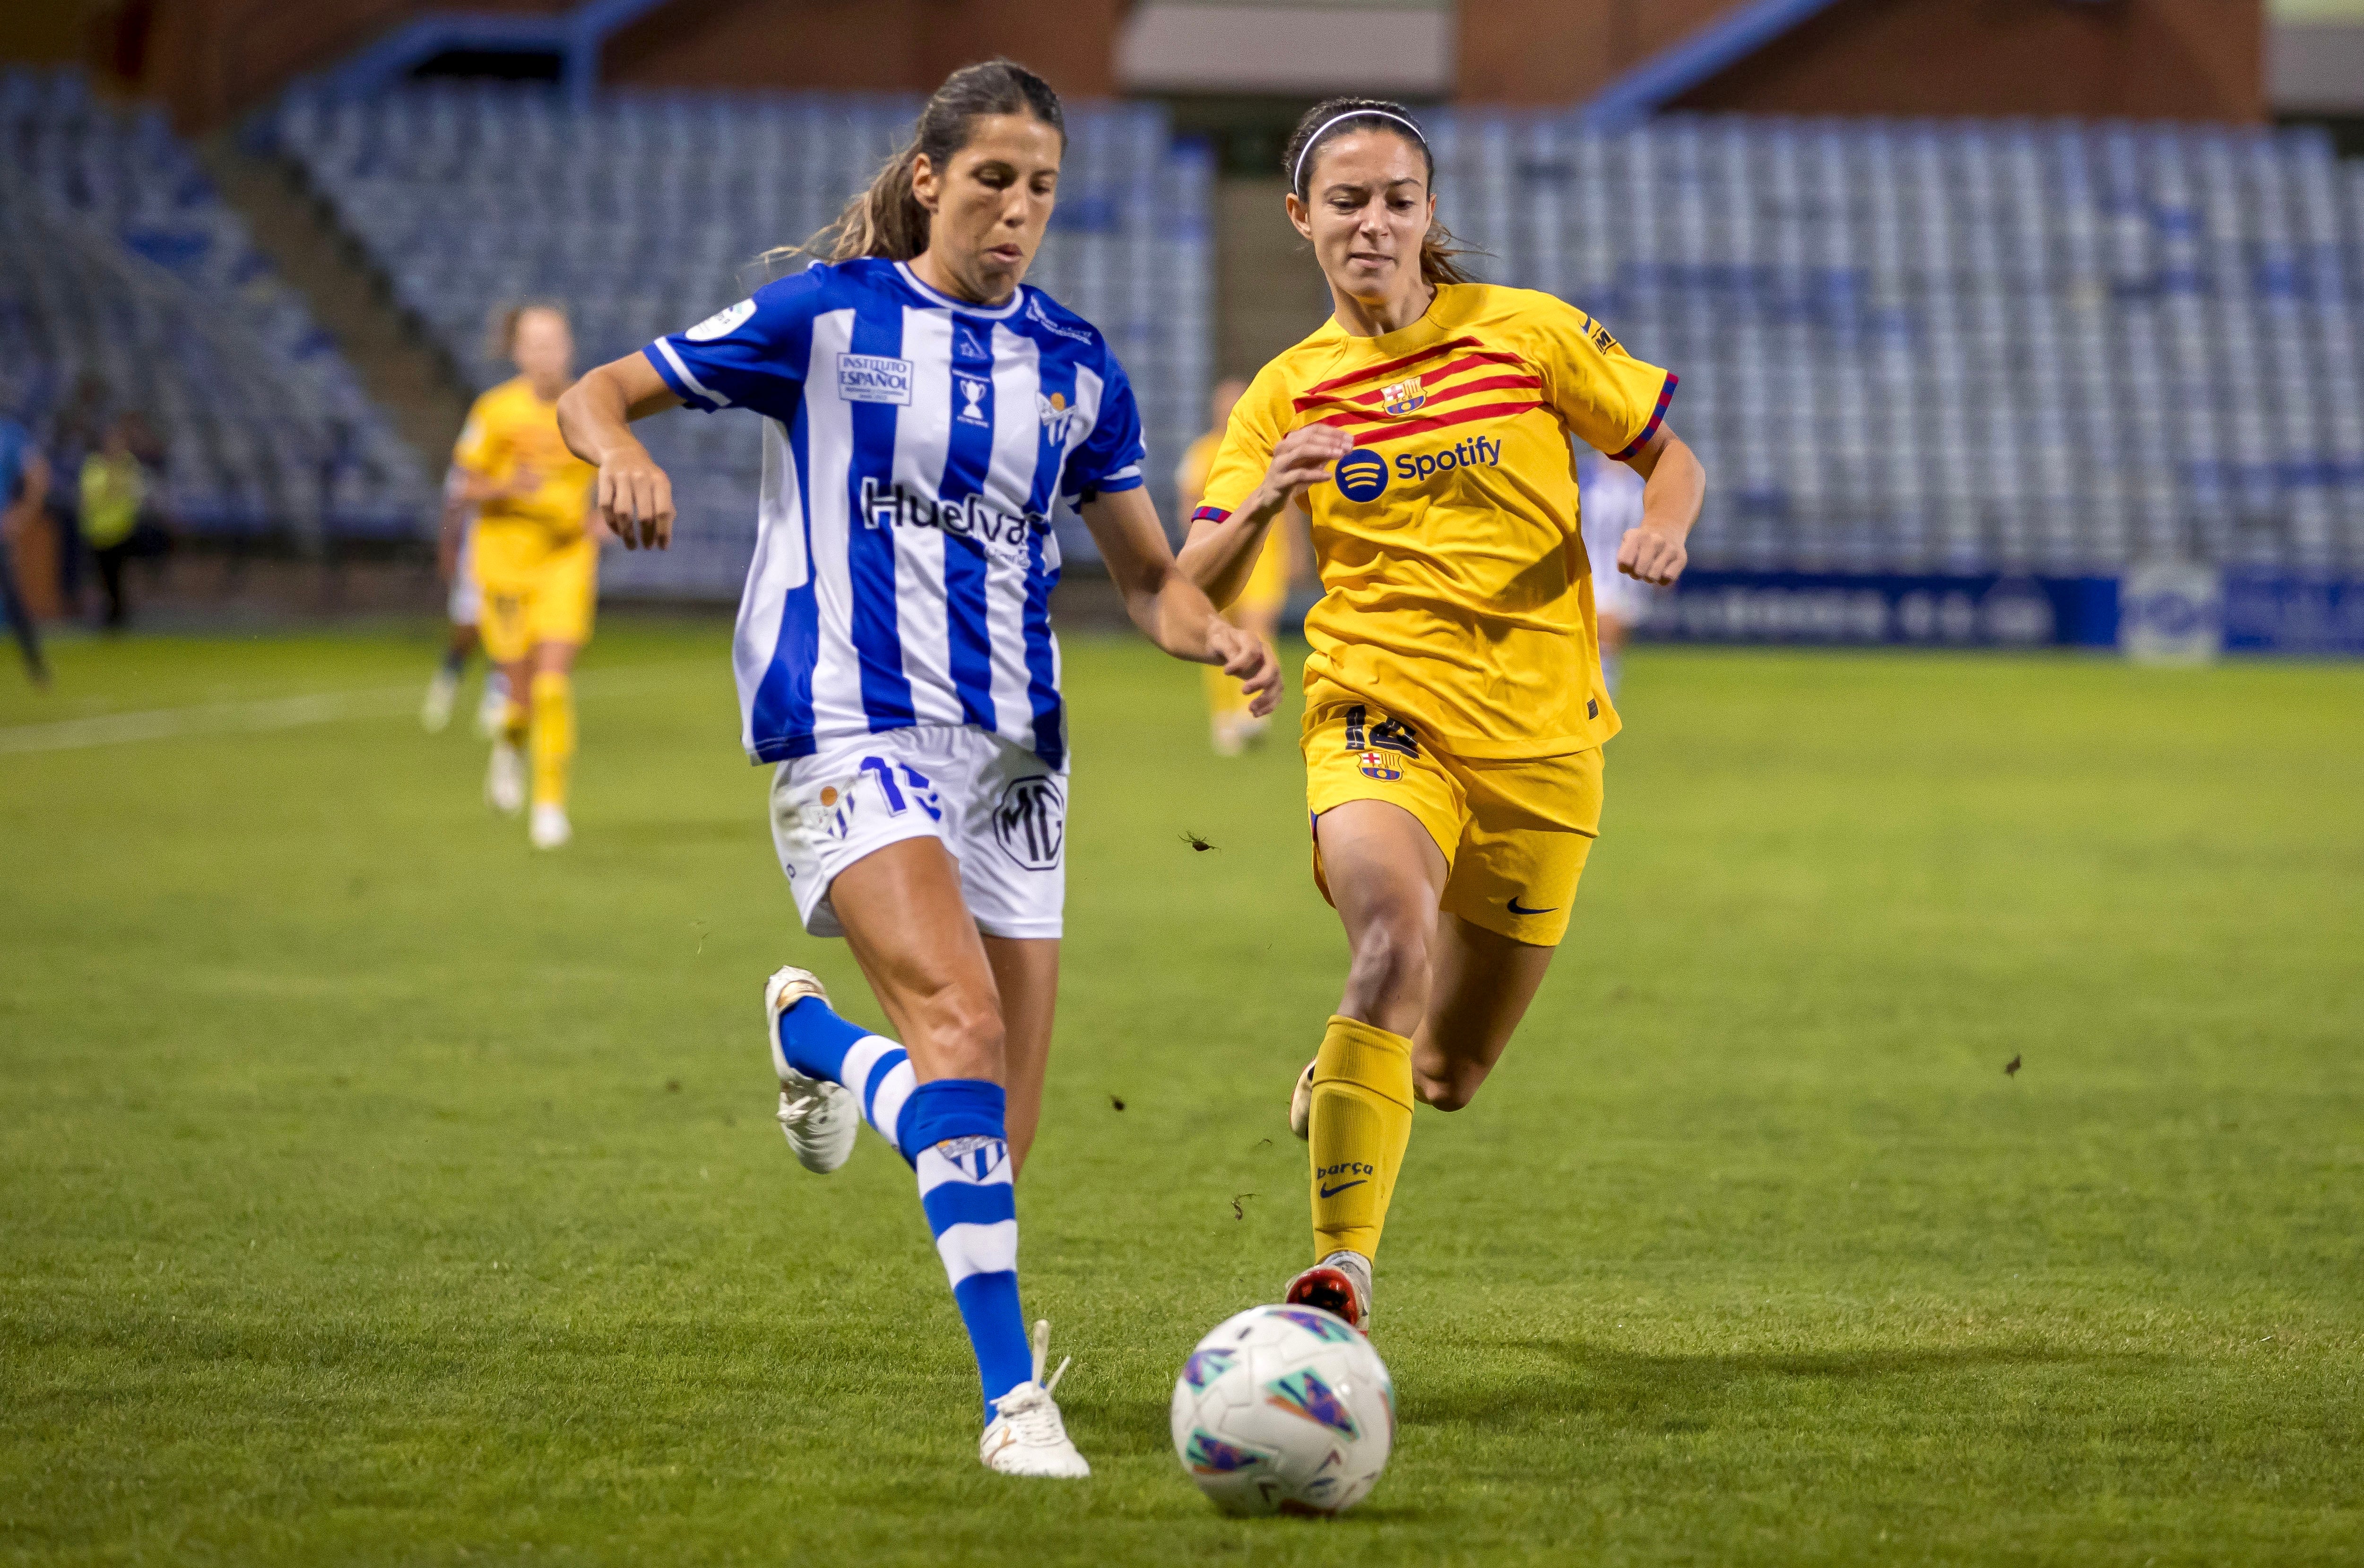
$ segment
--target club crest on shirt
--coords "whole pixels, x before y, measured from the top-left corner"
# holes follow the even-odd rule
[[[957,417],[963,422],[982,425],[989,424],[990,420],[984,409],[983,405],[992,384],[986,378],[963,374],[954,378],[964,405]]]
[[[1062,448],[1067,444],[1080,411],[1070,404],[1064,392],[1054,391],[1046,395],[1037,394],[1038,411],[1046,439]]]
[[[1425,389],[1422,381],[1416,377],[1386,386],[1382,390],[1384,412],[1391,416],[1399,416],[1412,412],[1425,404]]]

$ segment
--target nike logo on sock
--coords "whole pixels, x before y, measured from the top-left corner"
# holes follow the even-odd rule
[[[1556,906],[1550,906],[1544,908],[1533,908],[1522,906],[1514,895],[1510,900],[1508,906],[1509,912],[1516,915],[1532,916],[1553,912]]]
[[[1333,1187],[1325,1185],[1318,1188],[1320,1197],[1326,1199],[1335,1195],[1356,1185],[1363,1184],[1366,1179],[1358,1178],[1355,1181],[1347,1182]]]

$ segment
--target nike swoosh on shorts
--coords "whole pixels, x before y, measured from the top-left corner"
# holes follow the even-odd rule
[[[1517,896],[1513,895],[1508,902],[1508,911],[1515,915],[1531,916],[1553,912],[1556,906],[1550,906],[1544,908],[1524,907],[1520,903]]]

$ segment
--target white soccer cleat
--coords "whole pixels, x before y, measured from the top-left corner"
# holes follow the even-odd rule
[[[492,746],[485,786],[485,802],[494,811],[513,816],[523,810],[526,803],[527,786],[525,762],[520,750],[505,739],[496,739]]]
[[[1372,1270],[1370,1261],[1355,1251],[1343,1250],[1333,1253],[1294,1277],[1285,1292],[1284,1300],[1287,1305],[1316,1307],[1332,1312],[1358,1329],[1367,1333],[1372,1315]]]
[[[1307,1066],[1297,1079],[1292,1092],[1288,1111],[1288,1124],[1291,1133],[1301,1141],[1310,1139],[1310,1119],[1313,1076],[1317,1063],[1310,1061]]]
[[[769,1053],[781,1090],[777,1118],[786,1140],[801,1165],[820,1174],[839,1170],[851,1156],[860,1127],[860,1109],[853,1095],[840,1084],[804,1075],[787,1063],[779,1040],[779,1018],[786,1009],[808,995],[827,1001],[826,990],[815,975],[799,968],[786,965],[770,976],[764,989],[764,1024]]]
[[[423,728],[429,733],[439,733],[447,728],[451,719],[459,684],[458,675],[447,668],[439,667],[431,680],[421,706],[420,718]]]
[[[564,807],[556,804],[543,803],[533,806],[530,827],[530,840],[533,847],[540,850],[552,850],[564,847],[572,839],[571,824]]]
[[[1061,1414],[1053,1396],[1072,1358],[1065,1358],[1047,1381],[1042,1376],[1047,1357],[1048,1320],[1037,1320],[1032,1334],[1032,1378],[992,1402],[997,1414],[984,1430],[978,1450],[985,1467],[1002,1474],[1059,1478],[1083,1478],[1090,1476],[1090,1467],[1065,1433]]]

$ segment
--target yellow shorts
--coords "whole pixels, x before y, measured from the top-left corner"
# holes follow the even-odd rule
[[[1450,867],[1441,908],[1515,940],[1540,946],[1557,946],[1567,929],[1574,894],[1599,828],[1602,799],[1601,748],[1540,759],[1474,762],[1453,757],[1379,711],[1358,704],[1326,704],[1306,713],[1301,741],[1307,766],[1309,808],[1313,817],[1349,801],[1381,800],[1400,806],[1421,822],[1443,852]],[[1317,836],[1313,852],[1314,875],[1326,899],[1330,897]]]
[[[474,568],[483,596],[479,626],[485,656],[496,663],[516,663],[541,642],[557,642],[581,646],[590,639],[597,596],[597,547],[585,537],[545,554],[537,562],[522,566],[477,553]]]

